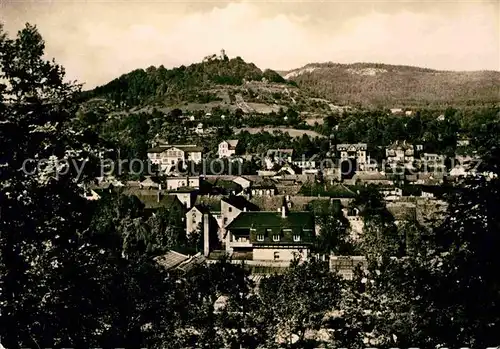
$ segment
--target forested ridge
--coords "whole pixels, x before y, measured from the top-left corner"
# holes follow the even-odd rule
[[[216,96],[202,90],[218,85],[225,85],[240,86],[245,81],[260,81],[264,78],[273,82],[284,83],[285,81],[279,74],[271,70],[262,71],[252,63],[247,63],[240,57],[230,59],[226,56],[220,59],[216,58],[187,66],[182,66],[171,69],[167,69],[163,66],[156,67],[152,66],[146,69],[137,69],[121,76],[104,85],[95,88],[82,94],[82,99],[86,99],[96,97],[108,99],[120,105],[127,106],[134,106],[157,102],[173,103],[195,101],[208,102],[212,100],[218,100]]]
[[[473,72],[443,71],[407,66],[370,63],[343,64],[331,63],[312,63],[298,69],[281,73],[297,83],[299,87],[341,105],[357,105],[367,107],[378,107],[393,108],[404,107],[413,108],[417,107],[470,106],[495,103],[499,102],[500,88],[500,71],[477,71]]]

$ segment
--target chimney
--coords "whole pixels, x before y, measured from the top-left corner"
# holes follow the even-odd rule
[[[283,205],[281,209],[281,214],[282,218],[286,218],[287,214],[285,205]]]
[[[247,206],[243,207],[243,212],[247,212],[247,207],[245,207]]]
[[[158,191],[157,196],[157,202],[159,203],[161,200],[161,193],[162,192]]]
[[[204,245],[203,243],[204,251],[204,256],[207,258],[210,252],[209,239],[209,216],[208,214],[204,214],[203,217],[203,237]]]

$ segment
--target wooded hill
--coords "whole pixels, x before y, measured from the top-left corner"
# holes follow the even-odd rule
[[[346,64],[326,63],[313,63],[292,71],[280,72],[259,69],[255,64],[246,62],[240,57],[230,59],[225,55],[221,57],[213,55],[199,63],[167,69],[163,66],[134,70],[92,90],[83,92],[83,100],[99,99],[109,101],[118,109],[126,109],[134,107],[156,107],[178,108],[191,111],[218,107],[232,111],[242,109],[244,113],[267,113],[290,108],[319,118],[338,109],[338,105],[362,108],[417,108],[430,107],[435,108],[481,106],[498,103],[500,92],[500,71],[458,72],[436,70],[406,66],[366,63]]]
[[[407,66],[366,63],[345,64],[327,63],[313,63],[291,71],[281,72],[282,76],[296,82],[299,87],[337,104],[370,107],[396,108],[401,107],[425,107],[430,106],[437,107],[449,105],[458,106],[471,106],[498,103],[500,94],[500,71],[481,71],[469,72],[443,71]]]
[[[230,59],[226,56],[217,58],[215,55],[199,63],[167,69],[163,65],[157,68],[152,66],[146,69],[138,69],[119,77],[104,85],[83,93],[83,99],[100,98],[106,99],[122,106],[142,106],[154,103],[166,105],[185,103],[206,103],[222,101],[227,97],[229,103],[234,102],[235,96],[239,92],[238,87],[243,85],[247,82],[259,82],[266,81],[272,84],[281,84],[288,85],[284,78],[277,73],[271,70],[262,71],[252,63],[247,63],[240,57]]]

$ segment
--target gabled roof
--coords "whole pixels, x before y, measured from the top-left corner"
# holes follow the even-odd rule
[[[236,235],[241,234],[250,235],[250,241],[255,245],[300,245],[309,244],[313,242],[315,232],[314,215],[310,212],[288,212],[286,216],[282,217],[281,212],[242,212],[227,226],[227,230]],[[295,235],[301,236],[298,242],[293,239]],[[274,241],[274,235],[280,236],[279,241]],[[259,235],[263,237],[260,241],[258,238]]]
[[[195,145],[177,145],[171,144],[173,145],[163,145],[152,148],[147,151],[149,153],[161,153],[170,149],[175,148],[181,150],[185,152],[202,152],[204,147],[200,147]]]
[[[168,270],[174,268],[189,259],[189,256],[185,255],[182,254],[175,251],[168,251],[167,253],[161,256],[155,257],[154,260],[161,266]]]
[[[227,140],[223,141],[226,142],[228,145],[230,150],[231,149],[235,149],[239,141],[240,140],[234,139],[232,140]]]
[[[180,149],[182,150],[189,153],[190,152],[201,152],[203,151],[203,147],[193,146],[189,146],[191,147],[184,147]]]
[[[235,181],[238,179],[242,179],[249,182],[250,183],[254,182],[253,181],[252,179],[247,178],[247,176],[238,176],[232,179],[232,181],[236,183]]]
[[[140,184],[144,185],[159,184],[161,183],[160,179],[157,177],[146,176],[146,177]]]
[[[194,206],[187,212],[189,212],[194,209],[197,209],[200,213],[205,214],[209,214],[210,212],[210,208],[208,206],[204,205],[201,205],[199,204]]]
[[[245,207],[248,211],[259,211],[259,207],[252,203],[242,196],[229,195],[231,196],[222,199],[222,202],[223,201],[235,207],[240,210],[244,210]]]
[[[393,204],[388,204],[386,205],[387,209],[393,216],[395,220],[414,220],[416,217],[416,205],[412,203],[397,203]]]
[[[161,153],[167,150],[169,148],[161,147],[153,147],[155,148],[151,148],[147,150],[147,153]]]
[[[276,183],[270,179],[264,178],[263,180],[257,183],[253,183],[250,188],[253,189],[276,189]]]
[[[197,193],[198,191],[198,189],[192,187],[188,187],[187,186],[183,187],[180,187],[176,189],[169,190],[167,191],[171,194],[180,193]]]
[[[206,262],[206,258],[202,255],[198,253],[182,263],[175,268],[183,272],[189,272],[189,271],[197,266]]]
[[[137,197],[145,206],[145,208],[151,208],[170,207],[176,205],[183,206],[176,196],[171,196],[160,193],[160,199],[158,203],[158,190],[142,189],[135,187],[129,187],[122,190],[122,194],[131,196],[133,195]]]
[[[219,196],[212,197],[204,196],[198,196],[196,200],[196,204],[198,205],[202,205],[208,207],[210,211],[216,212],[220,212],[221,210],[221,197]]]
[[[355,174],[355,178],[362,180],[384,180],[388,179],[385,174],[382,173],[378,171],[374,171],[366,172],[360,171]]]
[[[164,267],[168,270],[176,269],[183,272],[187,272],[192,269],[196,266],[205,262],[206,258],[199,253],[193,256],[189,256],[179,253],[175,251],[168,251],[165,255],[159,256],[154,259],[158,264]]]
[[[217,178],[213,184],[214,187],[217,187],[230,190],[234,190],[237,192],[241,191],[242,189],[241,185],[231,180],[220,179],[220,177],[218,180]]]
[[[406,143],[405,141],[401,142],[400,141],[396,141],[390,145],[385,148],[388,150],[395,150],[399,149],[404,150],[413,150],[413,145],[411,144]]]
[[[367,144],[365,143],[357,143],[353,144],[337,144],[336,148],[338,149],[336,150],[346,150],[350,149],[357,150],[366,150],[367,148]]]

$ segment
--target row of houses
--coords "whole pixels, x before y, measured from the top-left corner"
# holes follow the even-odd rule
[[[341,144],[336,144],[336,162],[325,162],[316,155],[299,157],[295,155],[293,149],[269,149],[261,160],[261,170],[257,173],[262,176],[275,176],[281,173],[290,175],[303,174],[317,175],[321,171],[328,175],[332,175],[338,172],[346,172],[344,164],[348,162],[349,172],[365,172],[372,173],[389,171],[393,172],[399,169],[413,170],[412,176],[430,172],[436,173],[448,171],[445,165],[446,156],[438,154],[423,152],[423,146],[396,141],[385,149],[385,163],[378,164],[369,157],[367,143]],[[179,162],[192,162],[199,165],[203,158],[203,148],[193,144],[186,145],[164,144],[148,150],[148,158],[165,173],[174,173]],[[219,158],[229,158],[233,160],[242,162],[251,159],[252,155],[236,156],[236,149],[239,140],[226,140],[219,143],[218,154]],[[470,168],[463,159],[455,158],[453,166],[450,170],[449,176],[465,176]],[[353,178],[346,175],[347,179]]]
[[[214,250],[223,250],[235,258],[251,260],[289,262],[295,256],[307,258],[315,238],[320,228],[315,224],[314,215],[305,209],[308,203],[317,200],[339,200],[343,207],[342,211],[350,224],[352,237],[357,238],[362,234],[364,225],[359,210],[350,206],[351,198],[337,199],[329,197],[308,197],[300,195],[251,196],[253,181],[243,177],[235,177],[233,183],[246,190],[230,191],[215,191],[204,189],[206,179],[192,179],[186,178],[175,178],[176,182],[191,183],[197,186],[179,188],[171,190],[161,188],[161,184],[149,179],[139,183],[122,185],[123,194],[136,196],[150,208],[177,203],[185,213],[185,225],[186,235],[203,234],[208,236],[205,252],[207,256]],[[423,191],[418,195],[404,193],[400,188],[381,186],[381,192],[391,210],[402,220],[416,217],[418,208],[416,201],[411,202],[407,199],[433,200],[435,195],[431,192]],[[102,188],[110,189],[111,185],[105,184]],[[216,180],[212,185],[217,185],[221,180]],[[92,194],[89,198],[96,199]],[[120,187],[119,182],[114,185]]]

